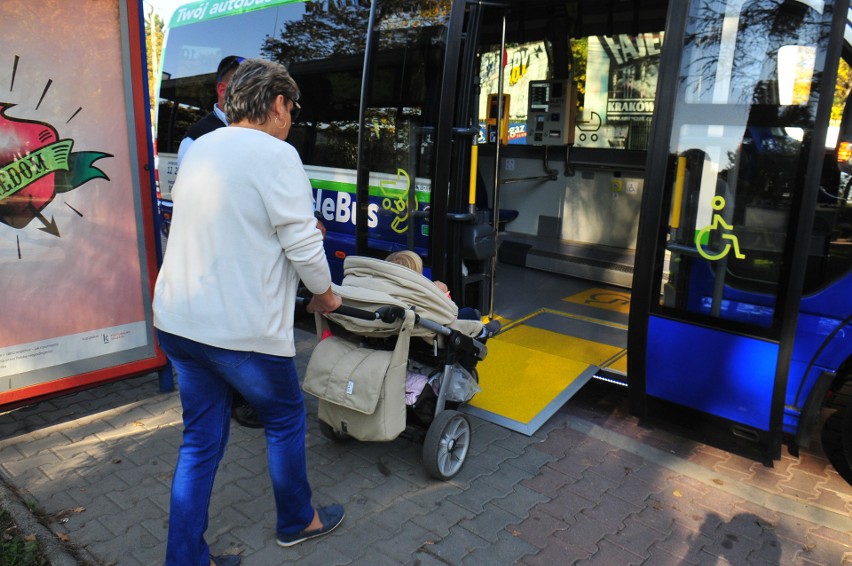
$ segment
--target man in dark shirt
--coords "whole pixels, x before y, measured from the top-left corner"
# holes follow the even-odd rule
[[[201,119],[189,127],[184,138],[181,142],[178,152],[178,163],[180,163],[187,151],[194,141],[203,135],[221,127],[228,125],[227,118],[224,112],[224,99],[227,86],[237,68],[244,58],[235,55],[231,55],[222,59],[217,67],[216,82],[217,101],[214,105],[213,110]]]

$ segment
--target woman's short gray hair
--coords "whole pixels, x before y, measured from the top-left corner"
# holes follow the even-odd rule
[[[294,102],[298,101],[300,93],[297,85],[283,65],[260,59],[245,59],[238,67],[227,87],[225,96],[224,111],[230,124],[244,120],[256,124],[264,124],[268,120],[274,101],[279,94]]]

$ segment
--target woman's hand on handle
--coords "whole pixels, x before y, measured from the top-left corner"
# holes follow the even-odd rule
[[[314,294],[306,308],[308,313],[313,313],[317,312],[321,314],[327,314],[336,310],[342,303],[341,298],[333,293],[330,286],[323,294]]]

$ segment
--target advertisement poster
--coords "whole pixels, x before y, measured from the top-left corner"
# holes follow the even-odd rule
[[[623,35],[592,37],[589,41],[586,85],[583,112],[577,124],[576,143],[577,147],[589,147],[646,150],[655,100],[663,33],[647,33],[636,36]]]
[[[4,47],[0,64],[0,308],[4,314],[0,332],[0,405],[9,398],[6,392],[37,386],[47,393],[51,382],[155,358],[150,309],[150,245],[146,247],[145,208],[144,175],[138,157],[146,138],[139,135],[130,83],[127,28],[125,4],[116,0],[87,0],[82,2],[6,0],[0,4],[0,23]],[[135,2],[126,5],[139,10]],[[60,383],[53,388],[69,387]]]
[[[499,85],[500,67],[502,65],[504,79],[503,94],[510,97],[508,144],[526,144],[526,122],[528,106],[528,94],[530,81],[549,78],[549,59],[543,42],[533,42],[531,43],[508,46],[501,59],[499,51],[487,52],[482,55],[480,75],[481,89],[479,116],[481,124],[481,132],[478,143],[486,143],[484,123],[488,113],[487,102],[487,94],[497,94]]]

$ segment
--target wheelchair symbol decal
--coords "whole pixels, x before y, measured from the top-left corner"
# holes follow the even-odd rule
[[[610,305],[614,307],[629,306],[630,302],[630,295],[626,293],[603,292],[601,293],[593,293],[585,300],[585,304],[594,305]]]
[[[702,242],[709,239],[709,233],[714,230],[723,229],[729,231],[733,231],[733,226],[725,221],[719,213],[725,207],[726,203],[725,199],[720,196],[715,196],[712,205],[714,211],[712,223],[698,231],[695,237],[695,243],[698,253],[707,260],[713,261],[721,259],[729,253],[732,247],[736,258],[741,259],[746,258],[745,254],[741,253],[737,236],[729,233],[722,233],[721,238],[726,241],[723,248],[718,253],[712,254],[705,251],[702,246]]]

